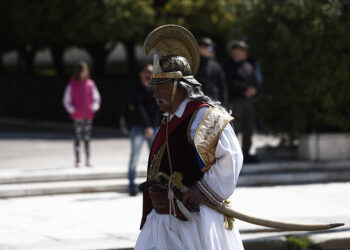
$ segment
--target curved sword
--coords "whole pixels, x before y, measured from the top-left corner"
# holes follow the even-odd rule
[[[252,216],[241,213],[229,207],[224,205],[218,206],[206,200],[203,204],[212,209],[224,215],[238,219],[249,223],[266,227],[272,228],[289,231],[313,231],[326,230],[342,226],[344,226],[344,223],[318,224],[301,224],[284,222],[266,219]],[[176,171],[171,181],[173,185],[177,187],[182,193],[186,193],[189,189],[189,188],[182,184],[182,178],[179,174],[175,177]],[[170,177],[167,174],[160,172],[156,175],[156,179],[159,179],[159,176],[169,181]]]

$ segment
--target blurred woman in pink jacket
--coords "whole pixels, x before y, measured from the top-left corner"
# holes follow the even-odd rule
[[[76,67],[70,80],[64,92],[63,103],[66,110],[69,114],[74,123],[75,138],[74,142],[75,162],[75,167],[80,167],[81,163],[80,158],[80,141],[83,141],[85,146],[86,166],[91,167],[92,165],[90,157],[90,140],[93,118],[94,120],[94,115],[100,107],[101,98],[97,88],[94,82],[90,77],[88,64],[84,62],[80,62]]]

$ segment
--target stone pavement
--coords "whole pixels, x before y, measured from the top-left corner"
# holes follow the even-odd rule
[[[31,124],[26,121],[22,121],[0,118],[0,169],[18,169],[30,171],[49,169],[71,169],[73,166],[73,137],[70,124],[58,125],[54,123],[37,123]],[[101,128],[93,128],[93,136],[91,144],[92,160],[97,167],[119,169],[123,171],[127,168],[130,149],[130,144],[129,139],[116,130]],[[279,139],[272,136],[258,135],[254,135],[252,149],[253,154],[257,148],[264,146],[275,146],[279,143]],[[145,170],[147,162],[148,152],[145,144],[140,157],[140,162],[138,170]]]
[[[73,167],[73,157],[71,135],[67,133],[57,132],[16,132],[6,133],[0,131],[0,198],[4,198],[39,195],[61,194],[91,192],[126,191],[128,182],[126,178],[130,146],[129,139],[121,137],[104,137],[100,135],[92,141],[92,156],[96,167],[77,169]],[[314,162],[295,161],[287,161],[263,162],[259,164],[244,165],[239,179],[238,186],[256,186],[296,184],[350,181],[350,161]],[[140,182],[144,181],[147,161],[147,149],[145,146],[139,159],[138,174]],[[253,137],[254,149],[277,142],[276,138],[259,135]]]
[[[116,193],[96,193],[94,194],[79,194],[6,199],[0,199],[0,249],[7,250],[14,250],[79,249],[83,250],[92,249],[132,249],[137,237],[141,213],[142,196],[130,197],[126,194]],[[334,246],[341,246],[350,249],[350,216],[349,212],[350,202],[350,183],[335,183],[333,184],[323,184],[245,188],[241,187],[237,188],[233,196],[234,208],[252,215],[291,222],[316,223],[344,222],[347,226],[324,233],[298,233],[294,232],[276,233],[246,233],[260,228],[237,220],[237,225],[240,229],[247,249],[286,249],[284,236],[290,234],[307,236],[317,244],[329,247],[324,249],[335,249]]]
[[[73,194],[0,199],[0,249],[42,250],[51,249],[132,249],[138,234],[138,229],[141,210],[141,195],[130,197],[126,193],[104,192],[100,193]],[[345,222],[346,226],[337,230],[314,233],[291,233],[309,237],[323,249],[350,249],[350,182],[321,184],[256,187],[238,187],[233,197],[234,208],[245,213],[262,217],[293,222],[316,223]],[[58,178],[60,173],[68,173],[73,172],[75,177],[84,173],[98,172],[103,169],[107,173],[113,170],[113,174],[121,174],[121,180],[125,182],[125,172],[127,167],[130,144],[128,139],[117,135],[109,136],[110,133],[96,133],[92,143],[92,154],[95,165],[94,169],[73,169],[73,147],[70,132],[56,132],[51,129],[29,131],[21,129],[0,129],[0,183],[13,173],[20,173],[22,179],[40,172],[51,173],[47,178]],[[241,230],[246,249],[287,249],[285,237],[292,232],[266,233],[249,233],[261,228],[237,220],[237,224]],[[263,145],[273,146],[278,144],[277,138],[262,136],[255,136],[253,142],[253,150]],[[257,173],[265,179],[264,171],[272,168],[264,163],[257,166],[247,166],[245,171]],[[147,150],[143,148],[138,170],[142,173],[146,170]],[[342,169],[347,168],[348,162],[337,164]],[[300,163],[297,168],[304,169],[309,164]],[[104,179],[100,181],[105,185],[110,180]],[[13,185],[19,185],[17,181],[12,181]],[[69,184],[61,181],[62,186]],[[291,171],[287,165],[286,172]],[[282,178],[286,175],[281,175],[276,178]]]

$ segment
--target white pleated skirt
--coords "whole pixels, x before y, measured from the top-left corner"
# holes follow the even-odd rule
[[[170,216],[157,214],[153,209],[148,216],[145,225],[140,233],[136,243],[135,250],[206,250],[240,250],[244,249],[236,223],[233,230],[226,230],[224,227],[224,219],[223,215],[201,204],[199,213],[194,214],[195,221],[182,221],[172,216],[170,222]]]

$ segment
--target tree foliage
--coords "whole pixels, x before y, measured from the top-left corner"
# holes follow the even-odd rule
[[[326,0],[322,1],[314,0],[286,0],[282,1],[272,0],[239,0],[237,4],[236,13],[237,17],[236,28],[236,35],[244,33],[247,37],[251,45],[252,51],[261,61],[264,78],[264,83],[261,98],[259,105],[264,124],[272,132],[286,132],[292,137],[302,133],[314,131],[330,131],[349,130],[350,126],[350,98],[349,71],[350,59],[347,55],[350,51],[350,36],[347,30],[350,24],[349,1],[335,0]]]
[[[142,40],[152,26],[154,13],[151,0],[142,0],[138,1],[128,0],[107,0],[95,1],[75,0],[71,1],[65,0],[41,0],[33,1],[21,0],[13,1],[5,0],[0,3],[1,11],[5,13],[1,18],[1,29],[4,23],[10,23],[10,26],[4,26],[3,30],[8,34],[0,44],[2,53],[9,44],[13,44],[12,48],[19,50],[23,56],[27,59],[27,63],[33,64],[34,56],[37,49],[49,46],[53,52],[54,60],[57,59],[57,64],[62,64],[62,57],[65,48],[72,46],[78,46],[87,49],[93,58],[94,63],[98,73],[103,74],[104,64],[109,53],[117,42],[136,42]]]
[[[235,0],[226,0],[228,1],[218,0],[214,1],[210,0],[170,0],[166,2],[161,10],[161,14],[157,25],[171,23],[178,24],[186,27],[197,36],[209,36],[219,40],[223,40],[224,41],[228,39],[227,34],[228,36],[227,30],[231,30],[234,19],[233,12]]]
[[[216,47],[217,56],[221,61],[226,55],[226,43],[231,37],[231,32],[227,32],[234,28],[233,26],[235,18],[234,14],[235,0],[170,0],[166,1],[160,1],[164,3],[156,8],[158,14],[156,24],[157,26],[170,23],[184,26],[192,32],[196,38],[205,37],[211,37],[215,42],[217,46]]]
[[[50,47],[57,67],[62,68],[62,58],[64,50],[70,46],[77,46],[85,48],[91,55],[98,73],[102,74],[105,61],[109,53],[117,42],[121,42],[125,45],[128,55],[131,60],[130,67],[135,63],[134,47],[136,43],[142,42],[149,31],[162,24],[171,23],[179,24],[188,28],[197,36],[208,36],[213,37],[224,44],[228,37],[227,31],[232,25],[234,18],[232,14],[234,6],[234,0],[140,0],[106,0],[96,1],[74,0],[40,0],[34,1],[20,0],[14,1],[4,0],[1,4],[2,9],[10,9],[6,16],[11,20],[11,30],[14,34],[15,39],[8,39],[15,43],[15,48],[20,49],[24,53],[30,50],[32,57],[27,60],[33,59],[36,50],[46,46]]]
[[[107,13],[112,17],[111,19],[110,26],[112,27],[115,39],[123,43],[126,49],[128,60],[128,66],[130,74],[136,75],[137,64],[136,60],[135,51],[135,46],[137,42],[143,41],[145,37],[154,24],[155,12],[153,6],[153,1],[149,0],[136,1],[130,0],[106,0],[106,3],[109,10]]]
[[[350,92],[350,56],[350,35],[348,31],[350,24],[350,0],[344,0],[137,0],[102,0],[96,1],[74,0],[38,0],[34,1],[24,0],[1,0],[0,5],[0,29],[3,35],[0,41],[0,54],[14,49],[20,52],[19,69],[24,69],[28,73],[32,73],[35,54],[37,50],[49,47],[52,53],[57,74],[63,74],[63,53],[68,47],[77,46],[86,49],[91,55],[96,73],[103,75],[106,59],[117,42],[123,43],[127,51],[129,71],[134,72],[137,64],[134,49],[135,45],[142,43],[147,33],[157,26],[168,23],[178,24],[190,29],[197,39],[202,36],[211,37],[217,44],[218,59],[222,60],[227,54],[225,46],[232,38],[246,36],[251,47],[251,53],[261,61],[264,78],[262,92],[258,104],[264,127],[275,133],[287,133],[292,137],[304,132],[317,131],[342,131],[350,129],[350,100],[348,96]]]

